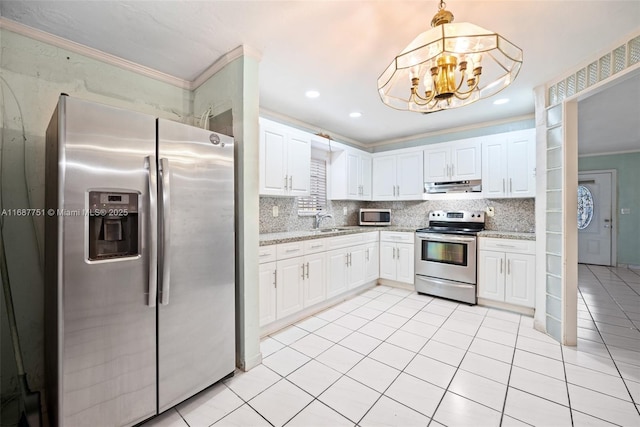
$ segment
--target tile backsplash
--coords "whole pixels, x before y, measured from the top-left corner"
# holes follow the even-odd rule
[[[495,207],[495,217],[486,217],[486,230],[519,231],[529,232],[535,230],[535,199],[530,198],[525,199],[493,199],[459,200],[403,201],[377,202],[342,201],[328,201],[328,212],[334,216],[323,220],[323,227],[358,225],[358,209],[363,208],[380,208],[391,209],[392,225],[414,228],[427,226],[427,213],[432,210],[484,210],[489,206]],[[260,204],[259,227],[260,233],[266,233],[305,230],[312,229],[314,220],[312,216],[298,216],[296,198],[260,197]],[[278,206],[279,216],[274,218],[272,214],[274,206]],[[347,208],[347,215],[342,214],[345,207]]]

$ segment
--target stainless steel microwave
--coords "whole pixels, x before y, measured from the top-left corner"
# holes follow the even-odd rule
[[[373,226],[387,226],[391,224],[390,209],[360,209],[359,214],[359,224],[362,226],[370,225]]]

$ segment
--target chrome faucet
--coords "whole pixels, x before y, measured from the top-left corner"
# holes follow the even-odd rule
[[[334,217],[330,214],[322,212],[318,212],[315,216],[315,220],[314,229],[320,229],[320,224],[321,226],[322,219],[327,218],[332,218]]]

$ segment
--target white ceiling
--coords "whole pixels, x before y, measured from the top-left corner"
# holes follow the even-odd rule
[[[1,1],[0,12],[4,17],[186,80],[193,80],[223,54],[243,44],[259,50],[263,54],[260,66],[260,108],[312,125],[317,129],[367,144],[383,143],[413,136],[488,122],[512,119],[534,113],[533,88],[560,76],[617,42],[640,26],[640,1],[466,1],[448,0],[447,9],[454,13],[456,22],[468,21],[499,33],[524,50],[524,64],[516,81],[499,95],[463,108],[428,115],[396,111],[382,104],[376,91],[376,80],[393,58],[419,33],[427,30],[438,5],[438,0],[419,1],[138,1]],[[303,93],[309,89],[317,89],[322,95],[316,99],[306,99]],[[499,107],[491,104],[496,97],[508,97],[510,102]],[[362,118],[352,119],[347,115],[352,111],[362,111]]]

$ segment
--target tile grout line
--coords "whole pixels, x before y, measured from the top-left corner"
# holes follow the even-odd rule
[[[604,340],[601,333],[600,329],[594,319],[589,306],[585,301],[585,305],[589,314],[592,318],[595,325],[598,333],[603,341],[603,344],[613,363],[618,375],[622,382],[631,400],[632,404],[640,416],[640,409],[637,405],[625,380],[624,379],[615,359],[611,353],[608,344]],[[596,278],[602,287],[602,284],[600,280],[591,270],[587,265],[587,267],[591,274],[596,277]],[[583,300],[584,302],[584,298],[581,291],[579,286],[580,282],[580,278],[578,281],[578,292]],[[567,380],[567,390],[569,383]],[[610,396],[618,399],[620,399],[614,396]],[[566,368],[565,370],[565,376],[566,374]],[[602,393],[608,396],[608,394]],[[580,386],[575,384],[573,385]],[[586,387],[585,388],[592,390]]]

